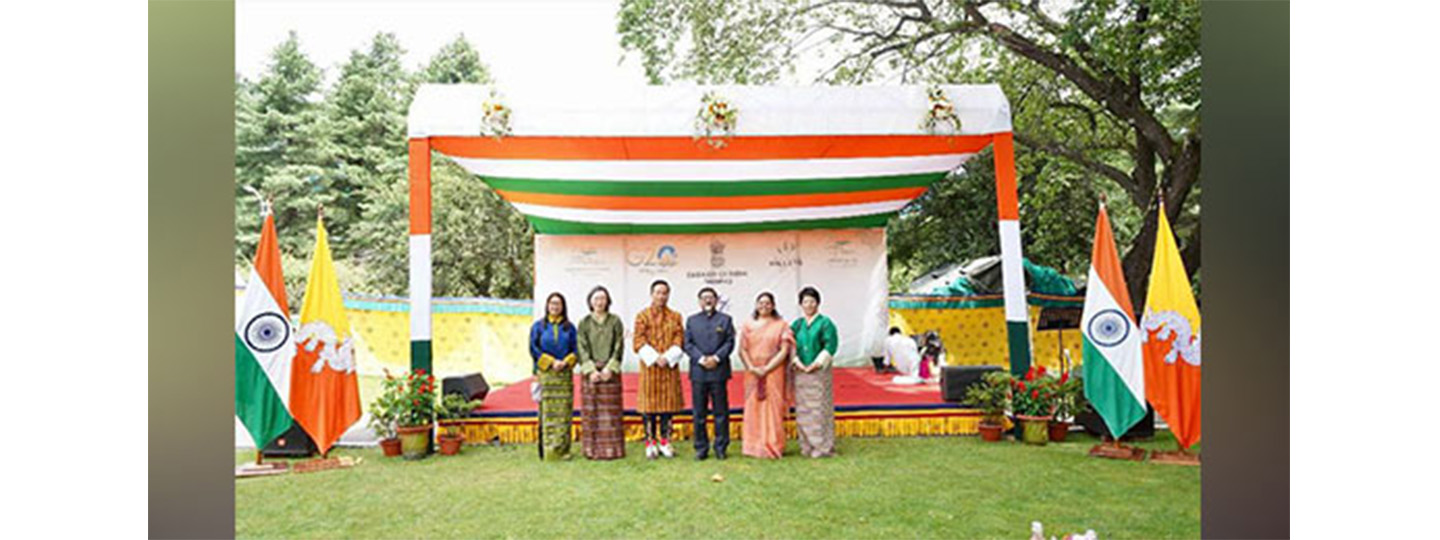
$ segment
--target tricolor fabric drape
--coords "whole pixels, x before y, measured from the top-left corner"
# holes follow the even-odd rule
[[[604,87],[569,85],[512,88],[471,85],[421,85],[410,108],[408,132],[411,151],[411,273],[412,363],[429,367],[430,251],[429,170],[434,153],[453,161],[488,184],[545,235],[675,234],[882,227],[911,201],[987,147],[994,147],[1011,369],[1021,371],[1029,365],[1029,329],[1026,323],[1009,104],[997,85],[813,87],[695,86]],[[703,106],[718,99],[727,105],[733,131],[707,131]],[[931,133],[922,126],[938,107],[936,90],[960,126]]]

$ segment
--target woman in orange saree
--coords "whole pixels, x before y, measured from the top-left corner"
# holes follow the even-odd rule
[[[746,368],[745,381],[745,401],[743,421],[743,454],[757,458],[778,459],[783,453],[786,439],[784,420],[791,399],[787,387],[787,368],[795,343],[791,329],[776,311],[774,297],[768,292],[763,292],[756,298],[756,307],[751,320],[742,325],[739,337],[740,357]]]

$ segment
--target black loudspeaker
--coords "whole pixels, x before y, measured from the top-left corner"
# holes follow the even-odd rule
[[[1155,431],[1155,416],[1154,409],[1147,403],[1147,414],[1126,432],[1120,439],[1124,440],[1145,439],[1153,438]],[[1080,424],[1086,432],[1094,436],[1101,437],[1109,434],[1109,430],[1105,425],[1103,420],[1092,408],[1087,406],[1085,410],[1075,415],[1075,423]]]
[[[488,394],[490,388],[482,374],[478,372],[471,374],[453,377],[442,378],[442,394],[458,394],[470,400],[483,400]]]
[[[965,393],[970,386],[979,382],[986,373],[994,371],[1000,371],[1004,369],[996,366],[944,366],[941,370],[941,389],[943,401],[957,403],[964,403]]]
[[[262,457],[307,457],[319,452],[313,441],[298,423],[294,423],[290,429],[275,439],[262,450]]]

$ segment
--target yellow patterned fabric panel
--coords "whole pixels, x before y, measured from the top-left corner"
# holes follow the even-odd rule
[[[437,313],[432,315],[433,366],[441,376],[475,372],[481,372],[491,384],[516,382],[531,376],[531,361],[526,345],[531,320],[526,316],[484,313]],[[364,374],[379,374],[387,368],[393,373],[409,370],[409,313],[360,310],[351,309],[349,313],[353,330],[357,333],[356,351],[360,372]]]
[[[945,346],[947,363],[951,365],[989,365],[1009,367],[1009,357],[1003,306],[982,308],[890,309],[890,324],[911,335],[933,330],[938,331]],[[1041,307],[1028,306],[1031,334],[1033,362],[1049,369],[1060,369],[1063,361],[1062,350],[1069,350],[1072,367],[1079,366],[1081,346],[1079,329],[1035,331],[1035,326]]]

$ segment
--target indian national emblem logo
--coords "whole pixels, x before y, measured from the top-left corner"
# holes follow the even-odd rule
[[[1201,334],[1193,332],[1189,319],[1172,310],[1167,310],[1156,312],[1147,308],[1142,319],[1142,326],[1146,330],[1145,341],[1156,340],[1161,341],[1170,340],[1170,350],[1163,360],[1168,364],[1174,364],[1178,358],[1193,366],[1201,366]]]
[[[711,267],[718,268],[724,266],[725,263],[724,252],[726,245],[717,239],[712,239],[710,246],[711,257],[710,261]]]

